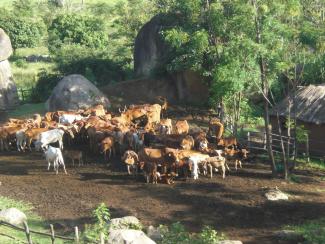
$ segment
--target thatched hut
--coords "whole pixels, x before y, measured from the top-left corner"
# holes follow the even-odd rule
[[[293,118],[296,113],[297,123],[299,125],[304,125],[304,128],[308,130],[309,140],[310,153],[321,155],[325,155],[325,84],[320,85],[310,85],[306,87],[299,87],[297,88],[295,100],[292,93],[291,94],[275,106],[271,111],[271,117],[272,131],[278,135],[278,129],[277,112],[279,115],[281,128],[285,130],[284,133],[286,133],[285,126],[290,110],[290,117]]]

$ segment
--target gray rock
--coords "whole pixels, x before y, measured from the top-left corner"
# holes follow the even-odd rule
[[[276,187],[275,189],[268,189],[265,194],[265,197],[270,201],[289,200],[289,196],[281,191]]]
[[[243,244],[241,241],[237,240],[225,240],[217,242],[217,244]]]
[[[19,100],[16,86],[14,82],[10,66],[8,59],[12,53],[12,48],[10,40],[8,36],[4,31],[4,30],[0,28],[0,110],[5,110],[12,109],[19,104]]]
[[[162,239],[162,235],[159,227],[155,228],[154,226],[150,225],[147,229],[147,236],[155,241],[161,241]]]
[[[301,234],[296,232],[292,230],[281,230],[274,233],[274,236],[279,239],[284,240],[295,242],[300,242],[304,240],[304,238]]]
[[[94,85],[84,77],[81,75],[74,74],[65,77],[61,80],[53,90],[51,95],[46,103],[46,107],[48,111],[67,110],[71,110],[86,109],[93,106],[101,104],[107,109],[110,107],[110,103],[107,97]]]
[[[119,218],[115,218],[110,220],[110,227],[109,231],[113,230],[122,229],[132,229],[132,226],[141,226],[141,224],[139,220],[136,217],[132,216],[124,216],[126,217]]]
[[[139,230],[124,230],[120,229],[122,230],[113,230],[109,232],[108,243],[111,244],[154,244],[157,242],[155,242],[145,235],[145,233]]]
[[[12,48],[11,42],[9,36],[5,33],[3,29],[0,28],[0,61],[3,61],[8,59],[11,55],[13,51]]]
[[[157,68],[159,69],[165,65],[166,56],[168,55],[168,49],[166,44],[161,37],[161,31],[166,27],[173,23],[168,23],[163,14],[154,17],[140,29],[136,38],[134,48],[134,71],[137,77],[149,77]],[[178,101],[203,104],[207,99],[208,89],[206,85],[202,82],[203,78],[199,74],[188,70],[176,73],[164,78],[169,82],[172,82],[173,86],[168,92],[177,94],[175,98]],[[161,87],[154,90],[155,95],[165,96],[170,94],[161,93]],[[145,89],[145,93],[150,94],[151,90]],[[144,98],[149,96],[145,94]]]
[[[19,225],[23,223],[23,222],[27,220],[27,218],[25,214],[19,210],[15,208],[8,208],[10,209],[5,209],[1,211],[0,212],[0,219],[14,225]]]

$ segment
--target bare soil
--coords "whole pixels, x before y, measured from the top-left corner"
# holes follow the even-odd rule
[[[299,171],[295,172],[301,183],[285,182],[279,179],[272,179],[267,165],[256,163],[254,159],[242,164],[244,168],[237,171],[233,171],[223,180],[220,175],[215,175],[213,179],[202,177],[198,181],[188,180],[178,180],[172,185],[157,184],[159,185],[145,184],[141,175],[137,181],[131,177],[126,175],[124,167],[117,157],[109,169],[104,165],[101,158],[86,157],[87,166],[75,167],[67,163],[68,175],[64,175],[62,171],[56,176],[53,171],[46,171],[46,162],[39,153],[22,153],[13,152],[0,154],[0,195],[29,202],[35,206],[35,211],[47,221],[55,224],[55,228],[63,232],[72,231],[72,227],[76,225],[80,227],[87,223],[91,223],[91,212],[99,203],[104,202],[110,207],[113,218],[128,215],[133,215],[139,218],[144,225],[150,225],[169,224],[180,220],[190,231],[198,231],[205,225],[210,225],[220,232],[224,233],[231,239],[238,239],[246,243],[288,243],[274,240],[273,233],[287,225],[298,224],[324,216],[325,210],[325,189],[324,172],[306,171]],[[285,192],[291,194],[290,200],[283,202],[268,202],[264,196],[263,187],[278,187]]]

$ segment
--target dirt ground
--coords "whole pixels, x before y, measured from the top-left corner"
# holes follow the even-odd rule
[[[46,163],[39,153],[19,153],[14,152],[0,154],[0,195],[30,202],[35,206],[35,211],[46,220],[52,223],[63,232],[71,232],[73,226],[91,222],[91,212],[99,203],[104,202],[109,206],[113,217],[119,217],[127,215],[133,215],[139,218],[144,225],[155,225],[172,223],[178,221],[186,225],[189,230],[198,231],[205,225],[213,226],[217,230],[224,233],[231,239],[238,239],[246,243],[278,243],[272,236],[273,232],[287,225],[298,224],[305,221],[319,218],[325,211],[325,188],[324,173],[303,171],[296,172],[302,183],[285,182],[277,179],[271,179],[268,166],[255,163],[253,159],[237,172],[233,171],[223,180],[220,175],[215,175],[212,180],[202,177],[198,181],[188,180],[178,180],[172,185],[159,185],[145,184],[142,176],[136,181],[125,173],[124,169],[119,160],[115,160],[109,169],[100,163],[101,159],[85,158],[89,165],[74,168],[68,164],[68,176],[61,172],[57,175],[46,170]],[[286,202],[267,202],[263,194],[263,187],[276,187],[292,195],[291,200]]]

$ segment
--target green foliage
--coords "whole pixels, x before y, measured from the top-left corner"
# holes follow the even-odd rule
[[[105,203],[101,203],[92,213],[95,220],[95,224],[91,225],[87,225],[85,226],[85,230],[82,237],[84,239],[85,243],[97,243],[98,240],[99,242],[100,232],[101,234],[102,232],[107,239],[109,226],[108,221],[109,221],[111,217],[110,212]]]
[[[49,28],[49,47],[50,51],[54,52],[64,44],[77,44],[88,47],[93,48],[102,49],[107,48],[108,42],[108,36],[105,30],[105,26],[102,20],[93,16],[90,16],[78,14],[64,14],[56,17]]]
[[[27,64],[25,60],[23,59],[19,59],[15,61],[15,65],[20,68],[27,68]]]
[[[92,48],[88,48],[77,44],[72,45],[63,45],[55,54],[54,59],[57,64],[57,69],[62,75],[75,74],[75,73],[84,75],[88,79],[96,85],[103,85],[107,84],[112,81],[120,81],[126,79],[129,73],[122,66],[122,64],[116,63],[109,58],[109,53]]]
[[[14,49],[18,48],[27,47],[35,47],[39,45],[42,41],[45,34],[46,30],[44,23],[39,19],[35,19],[23,17],[17,15],[11,14],[6,15],[0,15],[0,27],[4,29],[9,36],[11,40],[12,45]]]
[[[321,244],[325,243],[325,218],[320,218],[322,219],[310,221],[300,226],[295,226],[294,229],[297,232],[303,235],[303,236],[307,242],[308,243],[317,244]]]
[[[225,236],[223,234],[219,234],[214,230],[211,227],[205,226],[201,232],[196,234],[192,234],[186,231],[185,227],[181,224],[179,222],[175,223],[174,223],[170,226],[163,226],[165,225],[160,226],[160,230],[162,235],[162,239],[161,243],[164,244],[176,243],[181,244],[213,244],[217,243],[217,242],[225,239]]]

